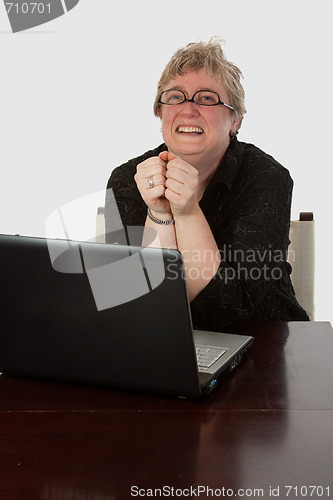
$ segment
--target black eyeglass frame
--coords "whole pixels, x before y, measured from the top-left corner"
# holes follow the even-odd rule
[[[183,91],[179,89],[167,89],[161,93],[159,98],[157,102],[160,104],[169,105],[179,105],[188,102],[194,103],[199,105],[202,106],[210,107],[218,105],[222,105],[228,108],[233,111],[235,111],[233,107],[221,101],[219,94],[216,92],[211,90],[207,90],[203,89],[195,92],[192,97],[191,99],[188,99]],[[194,100],[194,99],[196,95],[197,94],[201,92],[209,92],[214,94],[217,95],[218,99],[219,99],[217,103],[211,104],[207,104],[199,103]],[[172,91],[172,90],[183,93],[184,99],[184,100],[180,102],[174,103],[166,103],[161,101],[161,98],[164,93]]]

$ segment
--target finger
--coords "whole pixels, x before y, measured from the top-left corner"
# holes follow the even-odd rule
[[[168,151],[164,151],[158,155],[163,160],[167,162],[168,162],[176,158],[176,155]]]
[[[168,188],[166,189],[165,190],[165,198],[169,201],[170,205],[172,205],[176,207],[179,205],[181,199],[181,195]]]
[[[177,158],[167,163],[166,169],[167,173],[166,175],[168,176],[177,175],[177,172],[183,172],[188,175],[196,175],[197,171],[196,169],[187,163],[183,161],[178,158]]]
[[[167,179],[173,179],[180,182],[185,183],[190,179],[190,178],[189,174],[185,171],[181,169],[175,167],[171,167],[166,170],[166,174],[165,175]]]
[[[175,156],[172,152],[168,152],[168,162],[169,162],[177,158],[176,155]]]
[[[158,157],[152,157],[140,163],[137,166],[136,170],[138,174],[144,173],[148,171],[154,173],[159,173],[158,171],[162,169],[162,168],[166,169],[167,162]]]
[[[175,193],[175,194],[180,195],[184,192],[184,184],[180,182],[173,179],[167,179],[165,184],[166,190],[170,190]]]
[[[165,184],[166,180],[165,176],[159,174],[155,175],[151,175],[147,177],[140,176],[136,173],[134,177],[138,188],[142,195],[145,191],[149,197],[153,196],[160,196],[164,194]],[[158,194],[161,190],[156,191],[156,187],[162,187],[162,194]]]
[[[160,153],[159,156],[163,161],[167,162],[168,160],[168,151],[164,151]]]
[[[164,175],[158,174],[156,174],[149,177],[146,180],[148,185],[149,185],[148,180],[151,177],[152,177],[152,181],[154,186],[158,186],[160,185],[165,186],[166,181],[166,177]]]
[[[160,198],[164,198],[165,194],[165,186],[161,185],[157,185],[152,188],[149,188],[149,198],[152,202],[155,205]]]
[[[187,186],[191,190],[197,190],[198,184],[198,171],[194,168],[185,162],[181,161],[176,161],[177,160],[169,162],[166,174],[166,179],[173,179]]]
[[[152,176],[166,176],[166,167],[163,165],[155,164],[150,166],[143,169],[139,169],[138,167],[137,171],[136,176],[141,179],[144,180]]]
[[[136,178],[137,186],[143,199],[148,206],[152,204],[156,204],[160,198],[164,198],[165,190],[165,180],[159,184],[155,184],[155,178],[152,179],[154,183],[152,187],[148,182],[147,179],[140,179],[139,182]]]
[[[145,168],[140,165],[137,167],[137,171],[134,177],[135,181],[137,185],[140,190],[146,190],[147,188],[151,189],[155,185],[165,184],[165,176],[166,168],[162,165],[157,165],[155,164]],[[148,181],[152,177],[153,185]]]

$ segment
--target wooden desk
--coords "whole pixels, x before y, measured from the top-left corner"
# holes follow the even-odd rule
[[[180,498],[180,493],[190,497],[213,498],[214,491],[221,498],[239,495],[244,497],[279,498],[333,498],[333,338],[331,324],[323,322],[313,323],[265,323],[242,326],[237,331],[254,335],[255,341],[245,360],[216,391],[203,401],[183,400],[37,381],[0,378],[0,500],[104,500],[138,498],[149,489],[164,488],[165,497]]]

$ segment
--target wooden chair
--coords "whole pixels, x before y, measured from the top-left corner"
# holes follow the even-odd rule
[[[297,299],[301,306],[305,309],[309,316],[310,320],[314,320],[315,307],[314,302],[315,266],[315,222],[312,212],[301,212],[298,220],[292,220],[290,226],[290,233],[289,237],[291,241],[288,252],[288,260],[292,268],[291,278]]]

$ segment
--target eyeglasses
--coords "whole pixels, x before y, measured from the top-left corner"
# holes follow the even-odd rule
[[[188,102],[196,103],[196,104],[204,106],[211,106],[222,105],[234,111],[233,107],[221,101],[219,96],[216,92],[208,90],[201,90],[194,93],[191,99],[188,99],[183,91],[175,89],[167,90],[162,92],[157,102],[162,104],[169,105],[176,105]]]

